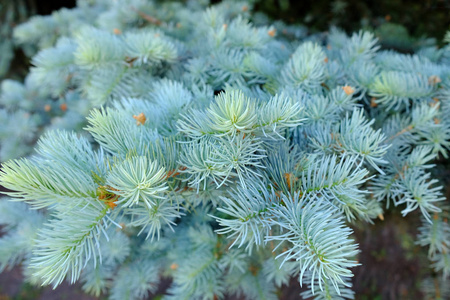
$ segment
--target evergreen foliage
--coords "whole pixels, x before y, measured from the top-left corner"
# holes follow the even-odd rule
[[[265,21],[251,14],[252,3],[225,1],[210,7],[206,1],[178,2],[79,0],[76,9],[65,9],[47,17],[36,17],[16,28],[14,34],[21,43],[37,48],[30,73],[23,84],[9,80],[2,81],[0,118],[5,125],[0,130],[2,160],[27,154],[39,134],[34,155],[4,162],[0,174],[0,184],[9,190],[0,204],[1,221],[8,233],[0,238],[0,270],[23,261],[29,282],[56,287],[63,281],[81,281],[86,292],[94,295],[109,294],[110,299],[140,299],[155,291],[162,275],[174,278],[165,299],[217,299],[231,293],[251,299],[276,299],[276,291],[294,275],[307,290],[301,295],[306,299],[354,299],[351,282],[359,251],[350,224],[382,218],[384,207],[400,206],[403,216],[417,210],[424,218],[417,243],[427,248],[433,270],[448,279],[450,268],[448,208],[440,186],[430,169],[437,156],[448,157],[450,138],[450,47],[418,49],[416,54],[403,54],[381,49],[375,34],[361,31],[349,36],[335,27],[326,34],[307,35],[303,27]]]

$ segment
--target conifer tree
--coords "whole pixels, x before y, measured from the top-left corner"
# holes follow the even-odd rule
[[[38,48],[25,84],[5,80],[2,84],[0,117],[8,125],[0,129],[1,147],[0,158],[28,154],[22,143],[25,134],[28,148],[40,134],[34,154],[4,162],[0,174],[0,184],[10,190],[0,204],[1,222],[9,232],[0,239],[0,271],[22,261],[28,282],[56,287],[64,281],[81,281],[86,292],[94,295],[109,294],[110,299],[139,299],[156,290],[162,274],[174,278],[165,299],[217,299],[233,293],[251,299],[276,299],[276,291],[294,275],[308,290],[301,295],[306,299],[354,299],[351,287],[352,269],[358,266],[358,245],[348,224],[373,221],[392,205],[401,207],[403,216],[419,210],[424,220],[416,243],[428,248],[432,268],[447,279],[450,271],[448,203],[430,169],[437,156],[447,158],[450,145],[450,80],[450,47],[418,49],[416,54],[403,54],[381,48],[374,34],[365,30],[348,35],[335,27],[325,34],[308,35],[304,27],[270,22],[259,14],[252,14],[252,3],[225,1],[211,6],[201,1],[179,2],[79,0],[76,9],[66,9],[47,17],[35,17],[15,30],[16,39]],[[46,106],[60,107],[59,121],[51,121]],[[10,142],[19,135],[21,143]],[[30,119],[22,118],[26,110]],[[7,110],[16,113],[7,117]]]

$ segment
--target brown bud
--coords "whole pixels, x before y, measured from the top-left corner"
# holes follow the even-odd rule
[[[113,32],[115,35],[119,35],[123,33],[122,32],[120,29],[116,28],[115,29],[114,27]]]
[[[299,178],[295,177],[293,173],[284,173],[284,177],[285,177],[289,190],[291,187],[291,183],[297,181],[298,179]]]
[[[112,209],[114,209],[117,205],[115,202],[104,202]]]
[[[44,110],[47,112],[49,112],[51,110],[51,106],[48,104],[47,104],[44,106]]]
[[[140,114],[136,116],[137,115],[133,115],[133,117],[136,121],[136,123],[139,127],[139,125],[144,125],[146,121],[146,115],[145,117],[144,113],[140,113]]]
[[[441,79],[440,77],[436,75],[433,75],[428,78],[428,83],[431,85],[435,85],[443,81]]]
[[[373,97],[372,96],[370,106],[373,107],[377,107],[378,105],[376,101],[376,99],[377,98]]]
[[[65,112],[66,110],[67,112],[67,105],[68,104],[64,103],[60,105],[60,109]]]
[[[350,95],[354,93],[354,89],[350,86],[346,86],[342,87],[342,88],[347,95]]]
[[[274,37],[276,33],[276,30],[274,29],[272,29],[268,31],[268,35],[271,37]]]
[[[250,267],[248,268],[250,272],[251,272],[253,276],[256,276],[258,273],[259,269],[258,267],[254,265],[250,265]]]

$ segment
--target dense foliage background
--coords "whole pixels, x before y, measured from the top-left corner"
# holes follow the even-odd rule
[[[307,0],[303,1],[289,0],[257,0],[254,10],[263,12],[275,20],[280,19],[289,23],[300,23],[306,25],[311,32],[319,32],[326,31],[333,25],[345,30],[350,33],[359,29],[370,29],[375,30],[382,43],[389,47],[393,46],[398,50],[406,52],[410,51],[415,40],[427,38],[435,38],[439,44],[450,26],[450,0],[369,0],[365,1],[353,0]],[[0,19],[3,26],[1,33],[2,38],[8,36],[15,25],[26,20],[29,15],[47,15],[58,9],[75,7],[76,0],[51,0],[47,1],[27,0],[0,0]],[[29,62],[20,50],[16,50],[14,62],[6,77],[10,78],[25,75]],[[221,0],[210,1],[215,4]]]
[[[311,32],[327,31],[333,24],[352,33],[362,28],[374,31],[384,47],[393,48],[402,52],[411,52],[415,44],[419,42],[423,43],[428,38],[435,38],[440,42],[450,26],[450,2],[443,0],[416,0],[412,1],[392,0],[365,1],[349,0],[328,1],[324,0],[303,1],[286,0],[268,0],[256,2],[255,10],[264,12],[274,19],[282,19],[287,22],[304,24]],[[362,224],[354,229],[361,249],[361,266],[355,269],[354,288],[358,299],[422,299],[419,284],[419,279],[425,277],[424,271],[429,264],[427,257],[420,254],[420,246],[413,244],[419,224],[419,212],[413,213],[404,218],[400,216],[400,209],[392,208],[384,215],[384,221],[378,219],[374,225]],[[0,299],[92,299],[80,293],[77,286],[62,285],[53,292],[50,288],[34,289],[22,283],[19,272],[14,269],[0,274]],[[75,1],[15,1],[1,0],[0,5],[0,13],[3,38],[7,37],[14,26],[33,14],[49,14],[56,9],[75,6]],[[25,75],[29,66],[29,61],[21,50],[16,49],[11,64],[0,78],[20,78]],[[446,187],[445,196],[450,199],[450,165],[448,160],[441,160],[439,166],[433,170],[435,175],[445,181],[440,183]],[[298,284],[291,284],[290,288],[283,291],[281,299],[291,299],[299,294]],[[165,290],[163,285],[160,290]]]

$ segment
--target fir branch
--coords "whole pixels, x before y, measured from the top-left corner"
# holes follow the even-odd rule
[[[106,180],[107,185],[111,187],[109,191],[120,196],[117,203],[124,207],[136,206],[139,203],[143,203],[151,210],[155,204],[155,200],[163,197],[161,194],[168,189],[166,181],[166,172],[164,168],[159,168],[157,161],[150,161],[144,156],[136,156],[125,160],[113,167]]]
[[[99,237],[108,225],[105,218],[109,210],[106,206],[100,210],[96,207],[89,204],[81,210],[73,210],[63,215],[58,215],[45,227],[38,234],[38,238],[33,252],[32,267],[36,270],[35,274],[43,279],[43,285],[52,284],[55,289],[64,279],[66,275],[70,275],[70,281],[73,283],[78,280],[81,271],[92,258],[95,266],[97,259],[97,255],[100,255],[99,242]]]
[[[351,271],[348,269],[357,265],[356,261],[352,260],[353,256],[358,253],[356,246],[349,237],[351,230],[345,226],[340,218],[335,217],[335,209],[321,198],[314,197],[308,198],[304,196],[301,197],[297,194],[287,196],[283,195],[283,202],[285,206],[278,205],[270,211],[277,217],[270,224],[278,225],[287,232],[279,235],[269,236],[265,239],[268,240],[280,241],[280,246],[286,240],[292,243],[292,247],[286,251],[277,256],[277,258],[285,256],[283,262],[291,260],[297,260],[300,271],[300,284],[302,284],[302,278],[307,270],[312,272],[311,281],[318,280],[319,289],[323,290],[325,280],[329,280],[339,295],[340,292],[339,285],[349,285],[344,279],[352,276]]]

